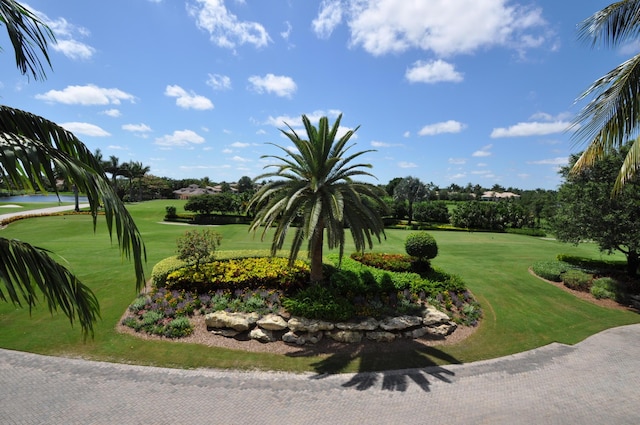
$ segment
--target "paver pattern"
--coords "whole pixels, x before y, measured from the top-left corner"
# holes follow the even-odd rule
[[[0,423],[8,424],[335,424],[640,424],[640,324],[606,330],[573,346],[554,343],[531,351],[497,359],[457,365],[375,373],[333,374],[301,374],[215,370],[184,370],[137,366],[52,357],[0,349]]]

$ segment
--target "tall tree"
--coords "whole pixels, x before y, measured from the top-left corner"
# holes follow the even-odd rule
[[[122,254],[134,261],[137,288],[141,288],[145,282],[143,267],[146,254],[140,233],[129,213],[113,191],[97,160],[80,140],[63,128],[50,121],[27,112],[5,106],[0,106],[0,170],[3,185],[29,190],[43,190],[48,187],[56,188],[55,170],[58,169],[87,196],[93,217],[94,230],[97,225],[98,209],[104,211],[109,234],[115,233]],[[48,251],[22,241],[0,237],[0,300],[11,302],[20,306],[25,304],[30,308],[36,305],[42,296],[50,311],[60,310],[67,316],[72,324],[78,321],[85,336],[93,333],[93,325],[99,315],[99,304],[95,294],[70,271],[53,260]],[[31,73],[36,79],[45,77],[39,51],[49,64],[47,53],[47,38],[53,39],[50,29],[28,10],[15,1],[0,0],[0,24],[6,27],[15,51],[16,63],[23,74]]]
[[[597,243],[602,251],[610,253],[617,251],[624,253],[627,259],[627,270],[629,275],[635,276],[640,265],[640,212],[637,207],[640,203],[640,180],[636,177],[628,181],[614,198],[610,196],[615,182],[615,178],[629,151],[629,146],[625,145],[617,152],[610,153],[587,169],[571,173],[572,168],[579,159],[578,155],[571,156],[569,167],[562,168],[561,173],[565,180],[558,192],[558,208],[553,223],[554,232],[558,240],[577,244],[585,240],[591,240]]]
[[[275,229],[271,250],[273,256],[282,247],[289,229],[296,223],[289,259],[291,263],[295,260],[304,241],[308,239],[308,250],[311,261],[311,281],[318,282],[323,280],[322,262],[325,230],[328,249],[339,247],[340,259],[344,253],[345,229],[349,228],[357,251],[363,251],[366,246],[373,247],[373,236],[379,240],[385,232],[381,216],[373,205],[377,204],[384,210],[385,205],[381,197],[381,191],[373,185],[354,181],[355,176],[372,176],[365,168],[372,168],[371,164],[353,163],[355,159],[370,151],[362,151],[351,154],[347,152],[354,146],[346,144],[358,128],[346,132],[343,136],[336,140],[342,115],[338,117],[331,128],[327,117],[322,117],[317,127],[312,124],[306,115],[301,116],[306,131],[307,139],[301,137],[287,124],[289,131],[280,130],[295,146],[298,152],[291,152],[285,147],[274,145],[282,150],[287,156],[266,155],[262,157],[276,160],[278,164],[268,165],[278,170],[263,174],[255,179],[274,178],[264,184],[252,199],[249,208],[255,205],[257,213],[249,229],[254,232],[263,227],[262,238],[273,225]]]
[[[413,204],[427,199],[429,192],[428,187],[418,178],[409,176],[402,179],[396,186],[394,190],[394,199],[403,202],[407,202],[408,206],[407,210],[408,218],[408,224],[412,224],[413,214]]]
[[[137,182],[138,190],[138,196],[137,200],[142,202],[142,178],[150,171],[150,167],[144,165],[138,161],[132,161],[126,164],[128,164],[126,168],[127,172],[127,177],[129,178],[130,200],[133,201],[134,199],[133,192],[134,186],[134,182]]]
[[[112,184],[115,191],[117,187],[117,177],[122,175],[123,170],[122,165],[118,157],[114,155],[111,155],[108,161],[104,161],[103,166],[104,171],[111,174]]]
[[[630,140],[634,140],[615,178],[614,193],[619,193],[623,185],[635,176],[640,166],[640,143],[637,143],[637,136],[640,129],[640,52],[595,81],[578,99],[592,98],[575,119],[573,125],[577,130],[573,135],[577,142],[589,143],[587,147],[575,163],[572,171],[576,173],[589,167],[596,161],[616,151]],[[584,40],[589,40],[594,48],[600,45],[614,47],[630,42],[637,42],[640,29],[640,0],[622,0],[614,3],[597,12],[579,24],[579,37]]]

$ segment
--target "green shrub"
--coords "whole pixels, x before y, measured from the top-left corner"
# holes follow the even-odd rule
[[[151,275],[152,284],[156,287],[161,287],[165,285],[166,278],[170,273],[175,271],[186,266],[188,264],[183,260],[178,259],[177,256],[172,256],[164,259],[160,261],[154,266],[152,270]]]
[[[399,254],[371,253],[352,253],[351,258],[359,262],[369,266],[385,270],[400,272],[412,271],[412,260],[410,256]]]
[[[590,287],[592,279],[592,275],[580,270],[575,269],[571,269],[561,274],[561,278],[564,285],[571,289],[582,291],[588,291]]]
[[[270,288],[288,290],[299,287],[309,281],[309,266],[299,259],[290,267],[287,259],[278,257],[260,257],[258,258],[250,258],[232,259],[215,261],[202,265],[199,270],[193,267],[184,267],[170,273],[166,278],[165,285],[166,289],[175,289],[193,291],[200,293],[230,288],[234,289],[255,288]]]
[[[593,282],[590,291],[593,296],[598,299],[606,298],[616,300],[618,299],[619,289],[619,283],[615,279],[608,277],[604,277],[593,280]]]
[[[336,291],[335,289],[320,285],[312,285],[300,291],[292,297],[283,299],[283,305],[286,310],[293,315],[313,319],[332,321],[346,321],[352,318],[355,314],[354,305]]]
[[[418,258],[423,261],[435,258],[439,252],[435,238],[428,233],[423,231],[419,231],[408,235],[405,242],[405,249],[408,255]]]
[[[533,272],[538,276],[544,279],[555,282],[562,282],[561,275],[572,268],[570,265],[564,262],[560,261],[544,261],[542,262],[533,263],[532,268]]]
[[[178,258],[194,265],[197,270],[203,263],[214,260],[215,251],[220,244],[222,236],[218,233],[208,229],[200,231],[186,231],[177,241]]]
[[[172,320],[166,324],[163,330],[163,336],[170,338],[179,338],[184,337],[190,335],[193,331],[193,326],[187,317],[181,316],[183,317],[178,317]]]
[[[167,219],[171,219],[177,217],[177,210],[175,206],[166,206],[165,209],[166,213],[165,218]]]

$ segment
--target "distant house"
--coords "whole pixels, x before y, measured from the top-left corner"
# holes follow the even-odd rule
[[[520,195],[510,192],[501,192],[487,191],[481,195],[480,199],[486,201],[498,201],[503,200],[516,199],[520,198]]]
[[[195,184],[192,184],[187,187],[183,188],[173,191],[174,194],[180,199],[186,200],[193,196],[208,194],[217,194],[222,193],[222,185],[211,186],[207,186],[203,188]],[[232,192],[237,192],[236,184],[232,183],[230,186]]]

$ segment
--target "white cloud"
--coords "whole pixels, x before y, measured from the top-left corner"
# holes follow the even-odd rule
[[[90,59],[93,55],[95,53],[95,49],[90,46],[80,42],[76,40],[65,40],[59,39],[56,43],[52,45],[53,50],[60,52],[69,58],[74,60],[81,59]]]
[[[405,76],[411,83],[419,82],[426,83],[449,82],[459,82],[463,81],[463,74],[456,71],[454,65],[451,64],[442,60],[433,60],[428,62],[422,61],[418,61],[413,64],[411,68],[407,69]]]
[[[62,127],[76,135],[82,135],[96,137],[106,137],[112,135],[100,127],[96,125],[88,123],[78,122],[68,122],[66,123],[60,124]]]
[[[219,47],[234,49],[238,45],[250,44],[256,47],[265,47],[271,40],[268,33],[260,23],[247,21],[242,21],[225,7],[223,0],[195,0],[195,2],[187,7],[188,14],[195,19],[197,27],[209,33],[211,41]]]
[[[566,157],[557,157],[555,158],[547,159],[535,161],[531,161],[527,162],[528,164],[541,165],[567,165],[568,163],[568,158]]]
[[[231,89],[231,80],[229,76],[218,74],[209,74],[206,84],[210,86],[215,90],[227,90]]]
[[[236,162],[243,162],[241,163],[251,162],[251,160],[249,159],[238,156],[235,156],[230,159]]]
[[[418,165],[412,162],[408,162],[402,161],[397,164],[399,167],[404,169],[407,168],[416,168],[417,166]]]
[[[250,144],[248,143],[239,142],[235,142],[231,144],[232,147],[237,148],[245,148],[250,146]]]
[[[165,95],[167,96],[176,98],[176,105],[185,109],[208,110],[215,108],[213,104],[208,98],[191,92],[188,92],[178,85],[168,85],[165,91]]]
[[[490,136],[492,138],[515,137],[537,136],[546,135],[565,132],[571,125],[571,123],[567,121],[558,121],[554,122],[522,122],[506,128],[494,128]]]
[[[93,56],[96,50],[92,47],[78,40],[78,38],[89,36],[89,32],[86,28],[77,26],[69,22],[64,18],[50,19],[45,13],[31,9],[52,31],[56,38],[56,42],[50,45],[53,50],[61,53],[72,60],[76,60],[80,59],[84,60],[89,59]]]
[[[458,165],[462,165],[466,164],[467,160],[463,158],[449,158],[448,161],[449,164]]]
[[[280,35],[284,40],[288,40],[292,31],[292,26],[289,21],[285,21],[286,30],[281,32]]]
[[[264,124],[280,128],[286,127],[285,123],[289,125],[293,128],[302,128],[302,119],[300,115],[297,116],[281,115],[275,117],[269,116]],[[305,114],[313,124],[317,124],[320,118],[326,115],[330,120],[330,125],[332,125],[332,119],[336,118],[341,114],[341,110],[331,110],[327,111],[317,110],[310,113]]]
[[[488,151],[494,146],[491,144],[483,146],[480,150],[475,151],[472,155],[474,157],[484,157],[491,156],[491,152]]]
[[[257,76],[251,76],[248,80],[252,85],[254,90],[260,93],[266,92],[275,94],[281,97],[291,97],[293,93],[297,90],[297,86],[292,78],[285,76],[279,76],[269,73],[263,77]]]
[[[457,121],[451,120],[447,121],[424,126],[418,133],[421,136],[431,136],[439,134],[448,133],[458,133],[462,131],[466,126],[466,125]]]
[[[325,39],[330,37],[335,27],[341,24],[343,12],[341,2],[340,0],[323,0],[320,5],[318,15],[312,22],[312,26],[313,30],[318,37]]]
[[[76,104],[85,106],[94,105],[106,105],[113,104],[118,105],[123,101],[127,101],[134,103],[134,96],[118,89],[107,89],[90,84],[83,86],[68,86],[62,90],[51,90],[43,94],[36,95],[35,98],[41,100],[66,104]]]
[[[183,146],[181,147],[189,146],[195,144],[201,144],[205,142],[204,138],[191,130],[176,130],[172,134],[166,135],[156,139],[154,143],[160,146]]]
[[[325,0],[321,5],[318,16],[314,22],[314,29],[318,36],[328,37],[344,17],[350,31],[352,46],[360,46],[373,55],[402,52],[414,48],[432,52],[441,57],[463,53],[471,53],[479,49],[494,46],[503,46],[521,50],[545,43],[554,44],[554,36],[543,17],[541,8],[510,4],[504,0],[466,0],[429,2],[423,1],[389,0],[343,0],[342,5],[336,0]]]
[[[406,131],[403,133],[403,137],[407,138],[411,136],[411,132],[410,131]]]
[[[228,148],[226,148],[222,150],[222,153],[229,154],[233,152],[233,150]]]
[[[110,117],[116,118],[121,116],[121,114],[120,110],[113,108],[111,109],[109,109],[102,112],[102,114],[106,115]]]
[[[142,123],[140,124],[128,124],[122,125],[122,129],[128,131],[136,133],[145,133],[150,132],[153,130],[147,125]]]

